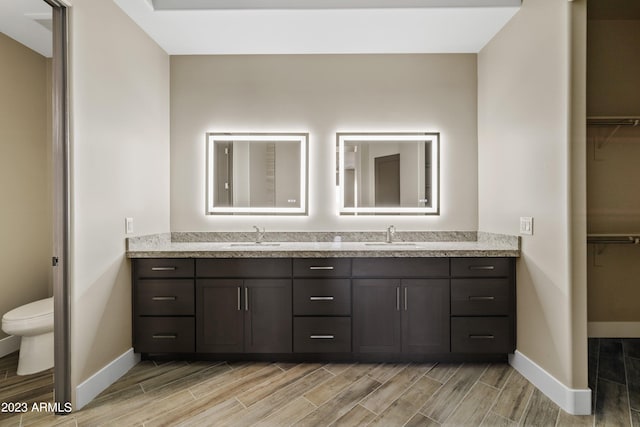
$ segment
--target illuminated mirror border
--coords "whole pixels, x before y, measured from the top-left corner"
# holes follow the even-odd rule
[[[440,215],[440,161],[439,152],[440,132],[400,132],[396,133],[388,132],[338,132],[336,135],[338,158],[338,206],[340,215]],[[344,207],[345,163],[345,144],[351,142],[404,142],[430,142],[432,164],[431,171],[432,195],[431,194],[432,203],[430,207]]]
[[[277,133],[209,132],[206,135],[207,146],[206,183],[206,215],[235,215],[239,214],[252,215],[308,215],[308,167],[309,133]],[[214,143],[219,142],[234,142],[234,141],[257,142],[274,142],[283,141],[300,143],[300,202],[298,206],[294,207],[222,207],[214,205],[215,173],[214,169],[215,161],[215,154]]]

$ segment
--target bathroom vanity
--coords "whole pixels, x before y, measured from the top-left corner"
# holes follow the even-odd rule
[[[133,349],[147,357],[177,355],[193,358],[246,359],[263,360],[365,360],[369,361],[438,360],[478,360],[503,359],[516,348],[516,322],[515,261],[519,253],[517,246],[506,247],[497,242],[400,242],[392,244],[369,242],[298,242],[270,244],[217,242],[166,242],[150,247],[129,249],[133,275]]]

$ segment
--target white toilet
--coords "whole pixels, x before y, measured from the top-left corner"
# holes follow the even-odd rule
[[[2,318],[2,329],[5,333],[21,337],[17,375],[28,375],[51,368],[54,364],[53,303],[53,296],[20,306],[6,313]]]

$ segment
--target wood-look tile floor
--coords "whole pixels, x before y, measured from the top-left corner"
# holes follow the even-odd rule
[[[50,413],[0,414],[0,426],[96,426],[103,425],[126,426],[251,426],[366,426],[517,426],[585,426],[609,420],[598,416],[573,417],[565,413],[507,364],[307,364],[199,362],[173,362],[159,363],[144,360],[86,407],[67,416],[56,416]],[[0,359],[0,401],[52,401],[52,372],[23,377],[15,376],[16,354]],[[614,408],[619,402],[605,396],[604,400]]]

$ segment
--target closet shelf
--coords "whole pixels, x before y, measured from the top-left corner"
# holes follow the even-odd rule
[[[611,116],[612,117],[604,116],[592,116],[587,118],[587,125],[598,126],[640,126],[640,117],[622,116],[617,117]]]
[[[587,243],[602,244],[640,244],[640,233],[630,233],[626,234],[587,234]]]
[[[598,126],[634,126],[632,127],[640,126],[640,117],[630,116],[591,116],[587,118],[587,125]]]
[[[610,126],[614,127],[607,137],[598,141],[596,146],[599,150],[610,141],[620,128],[628,126],[634,127],[640,127],[640,117],[626,116],[589,116],[587,119],[587,126],[596,126],[603,127]]]

